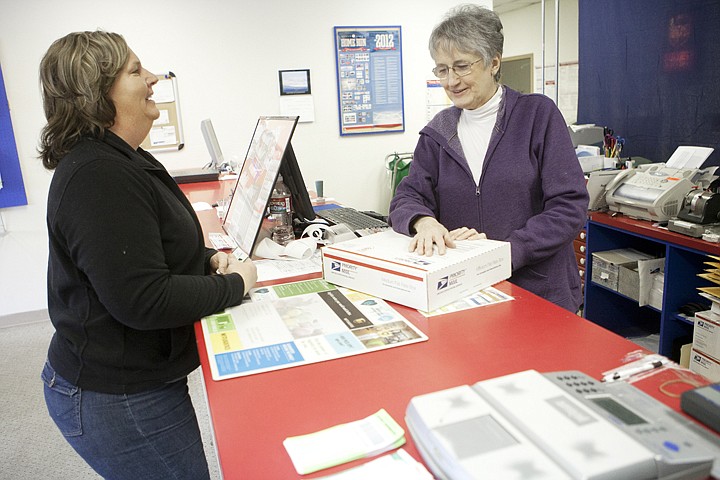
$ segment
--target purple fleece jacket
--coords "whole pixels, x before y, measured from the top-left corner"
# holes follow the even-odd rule
[[[433,216],[450,230],[464,226],[486,233],[488,238],[511,242],[512,274],[510,281],[574,313],[582,303],[581,286],[572,242],[586,221],[588,197],[584,176],[574,151],[565,121],[554,103],[547,96],[536,94],[522,94],[503,86],[504,93],[483,166],[479,185],[475,184],[456,131],[462,109],[451,107],[438,113],[421,132],[408,176],[399,185],[390,207],[390,222],[394,230],[412,236],[411,223],[419,216]]]

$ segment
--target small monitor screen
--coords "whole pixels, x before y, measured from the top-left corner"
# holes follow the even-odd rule
[[[224,221],[223,227],[246,255],[250,257],[262,225],[268,203],[280,169],[282,162],[299,117],[260,117],[258,121],[235,187]]]
[[[620,403],[609,397],[603,396],[591,398],[588,399],[615,417],[626,425],[636,425],[648,423],[645,419],[636,414]]]

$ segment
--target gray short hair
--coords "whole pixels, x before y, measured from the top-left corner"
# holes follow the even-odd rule
[[[477,54],[483,61],[485,67],[489,66],[492,60],[496,56],[502,57],[504,40],[502,23],[496,13],[486,8],[472,4],[465,4],[452,8],[440,23],[433,29],[429,41],[430,54],[434,59],[441,50],[451,51],[455,48],[459,51]],[[497,82],[500,78],[500,70],[493,76]]]

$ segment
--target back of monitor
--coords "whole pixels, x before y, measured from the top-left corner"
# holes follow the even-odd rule
[[[211,160],[209,167],[212,168],[218,168],[222,166],[224,162],[224,158],[211,121],[210,119],[201,120],[201,131],[207,147]]]

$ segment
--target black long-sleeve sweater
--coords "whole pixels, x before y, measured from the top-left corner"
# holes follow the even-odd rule
[[[110,393],[136,393],[185,376],[199,365],[193,323],[200,318],[241,302],[245,283],[240,275],[210,275],[209,259],[216,251],[205,248],[201,227],[190,203],[162,165],[143,149],[134,150],[119,137],[108,131],[103,139],[87,138],[82,140],[59,162],[50,185],[47,209],[47,225],[49,238],[48,305],[51,320],[56,330],[49,347],[48,358],[58,373],[71,382],[88,390]]]

